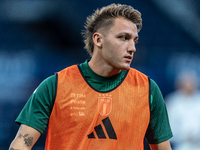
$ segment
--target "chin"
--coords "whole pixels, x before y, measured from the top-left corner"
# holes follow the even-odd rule
[[[130,68],[130,66],[126,66],[128,67],[123,67],[119,70],[129,70]]]
[[[129,70],[130,69],[130,65],[126,63],[127,64],[118,64],[113,67],[120,70]]]

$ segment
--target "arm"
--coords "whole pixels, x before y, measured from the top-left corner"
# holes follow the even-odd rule
[[[171,148],[169,140],[162,142],[158,144],[150,144],[150,146],[151,150],[172,150],[172,148]]]
[[[151,147],[151,150],[171,150],[169,139],[173,136],[172,133],[169,122],[166,106],[161,92],[159,88],[155,82],[151,79],[151,111],[150,122],[146,133],[146,137],[150,147]]]
[[[35,129],[29,126],[22,124],[19,129],[14,140],[12,142],[10,146],[9,150],[31,150],[31,149],[38,139],[40,137],[41,133]]]
[[[43,132],[46,128],[47,127],[52,108],[53,108],[55,97],[57,81],[56,75],[53,75],[43,81],[33,93],[20,113],[15,122],[21,125],[17,134],[15,138],[11,144],[9,150],[30,150]]]

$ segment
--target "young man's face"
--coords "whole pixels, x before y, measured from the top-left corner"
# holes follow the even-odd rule
[[[135,24],[130,21],[123,18],[116,18],[115,21],[114,25],[110,28],[110,30],[106,32],[103,36],[102,51],[102,58],[104,61],[106,63],[116,69],[122,70],[126,70],[130,68],[130,65],[132,61],[133,55],[136,50],[136,49],[135,45],[138,39],[138,37],[137,28]]]

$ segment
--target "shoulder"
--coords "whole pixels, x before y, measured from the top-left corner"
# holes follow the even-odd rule
[[[161,94],[160,88],[159,87],[156,82],[152,79],[150,78],[151,94]]]
[[[129,71],[130,73],[135,74],[139,74],[144,76],[148,76],[146,75],[140,71],[134,68],[130,68]]]
[[[42,82],[33,93],[29,99],[19,115],[16,120],[16,122],[20,124],[24,124],[29,126],[37,130],[42,133],[44,132],[47,126],[48,122],[54,102],[56,94],[56,75],[52,75],[44,80]]]
[[[133,68],[130,68],[128,71],[128,72],[127,76],[131,78],[132,80],[136,81],[140,80],[141,81],[149,82],[149,77],[143,73]]]
[[[56,73],[60,79],[63,78],[64,78],[71,75],[73,76],[74,72],[76,75],[79,71],[79,69],[78,65],[74,65],[67,67],[60,71]]]
[[[155,111],[155,110],[157,111],[159,109],[163,109],[165,106],[165,102],[161,91],[159,87],[156,82],[152,79],[150,79],[150,83],[151,97],[151,112]]]
[[[51,88],[55,86],[57,79],[57,74],[53,74],[55,75],[52,75],[47,78],[41,82],[41,83],[38,87],[34,92],[35,94],[37,90],[37,93],[39,91],[43,91],[43,90]]]
[[[33,93],[30,99],[34,100],[35,101],[46,102],[51,104],[51,108],[53,105],[53,99],[54,99],[56,95],[57,79],[57,74],[53,74],[55,75],[52,75],[47,78],[41,82],[41,83]]]
[[[71,65],[73,66],[69,66],[63,69],[56,73],[61,73],[73,70],[77,70],[79,68],[78,65]]]

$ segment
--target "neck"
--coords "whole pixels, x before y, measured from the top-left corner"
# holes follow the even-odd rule
[[[96,74],[107,77],[110,76],[112,76],[118,74],[121,70],[114,68],[112,66],[102,63],[101,64],[101,60],[95,59],[92,58],[88,63],[89,66]]]

